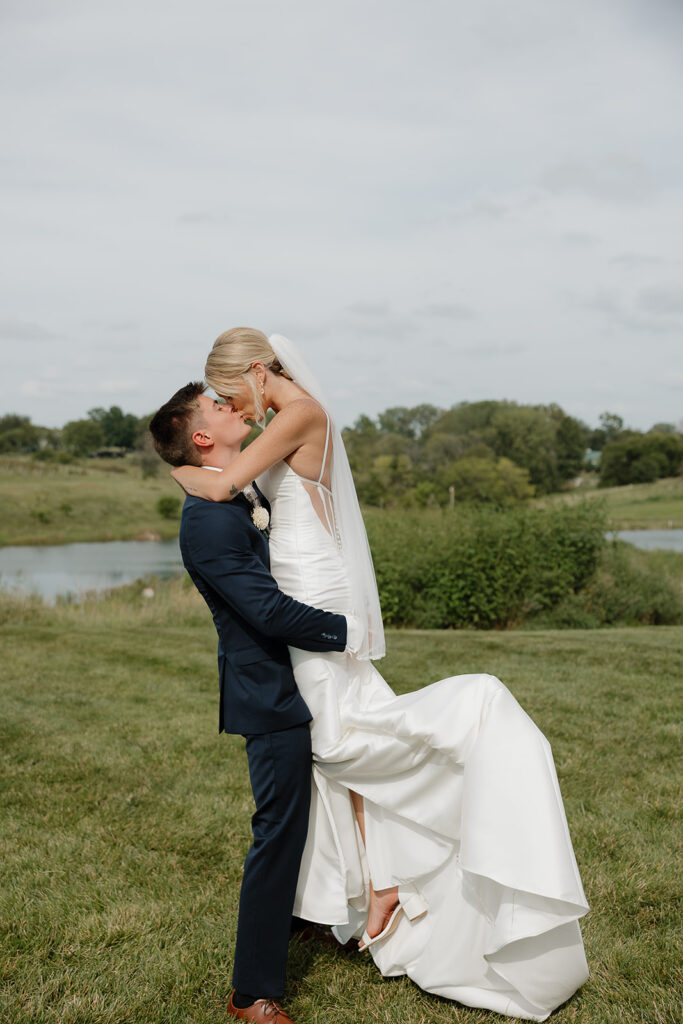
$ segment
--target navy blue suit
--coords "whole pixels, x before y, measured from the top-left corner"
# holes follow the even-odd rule
[[[218,663],[220,686],[219,731],[244,734],[256,811],[252,819],[254,841],[245,862],[241,893],[233,978],[235,989],[259,997],[280,998],[284,991],[287,951],[294,898],[308,824],[311,768],[310,713],[296,686],[286,645],[313,651],[344,651],[348,624],[342,615],[311,608],[280,592],[269,570],[268,539],[251,521],[251,504],[240,494],[230,503],[219,503],[188,496],[184,504],[180,532],[180,547],[185,567],[211,610],[219,638]],[[258,492],[265,508],[268,501]]]

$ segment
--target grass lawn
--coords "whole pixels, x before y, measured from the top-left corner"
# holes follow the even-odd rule
[[[160,538],[167,539],[178,535],[179,518],[164,519],[155,508],[159,498],[167,495],[177,499],[181,507],[183,494],[171,478],[165,466],[161,465],[157,476],[144,479],[140,467],[130,459],[81,459],[66,465],[39,462],[28,457],[0,456],[0,546],[13,544],[57,544],[74,542]]]
[[[218,736],[214,628],[198,596],[181,581],[159,587],[154,600],[143,599],[140,586],[127,588],[105,601],[52,608],[0,598],[2,724],[1,728],[3,853],[0,895],[0,1020],[11,1024],[224,1024],[241,867],[250,839],[251,798],[241,738]],[[680,690],[683,626],[627,630],[508,632],[390,632],[382,672],[400,693],[450,674],[487,670],[503,679],[552,742],[571,831],[591,910],[582,927],[592,978],[552,1020],[564,1023],[671,1022],[678,1019],[675,864],[677,793],[674,771],[680,740],[676,702]],[[504,1018],[425,995],[405,978],[384,981],[369,960],[292,943],[286,1003],[298,1024],[446,1024],[491,1024]]]
[[[683,528],[683,476],[659,480],[646,484],[634,484],[602,489],[589,486],[559,495],[553,495],[539,500],[539,504],[556,501],[577,502],[587,498],[605,500],[610,528],[617,530]]]

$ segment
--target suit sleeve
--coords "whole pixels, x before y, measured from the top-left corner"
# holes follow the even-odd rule
[[[344,615],[313,608],[292,598],[280,591],[276,581],[252,547],[248,533],[249,527],[236,520],[216,522],[210,513],[194,517],[188,538],[194,568],[228,605],[262,634],[281,640],[289,645],[312,651],[344,651],[347,639],[347,621]]]

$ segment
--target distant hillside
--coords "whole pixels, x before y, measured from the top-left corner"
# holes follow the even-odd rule
[[[540,505],[561,502],[573,504],[580,501],[589,499],[604,500],[607,507],[609,524],[612,529],[683,529],[683,477],[674,477],[643,484],[631,484],[612,488],[580,487],[572,492],[548,496],[536,502]]]

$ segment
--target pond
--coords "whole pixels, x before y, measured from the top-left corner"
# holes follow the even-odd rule
[[[51,603],[59,596],[71,595],[76,598],[89,591],[101,591],[128,583],[145,576],[154,575],[164,578],[180,575],[184,570],[177,539],[163,541],[121,541],[44,546],[21,546],[0,548],[0,587],[19,593],[38,593]]]
[[[667,550],[683,552],[683,529],[642,529],[638,530],[617,531],[616,536],[620,539],[632,544],[636,547],[646,550]]]
[[[151,575],[167,578],[184,573],[177,539],[164,541],[127,541],[73,544],[49,546],[25,546],[0,548],[0,587],[19,593],[38,593],[49,602],[54,602],[57,597],[71,595],[76,598],[89,591],[102,591]],[[618,531],[616,536],[638,547],[650,550],[659,548],[683,552],[683,529],[656,530]]]

